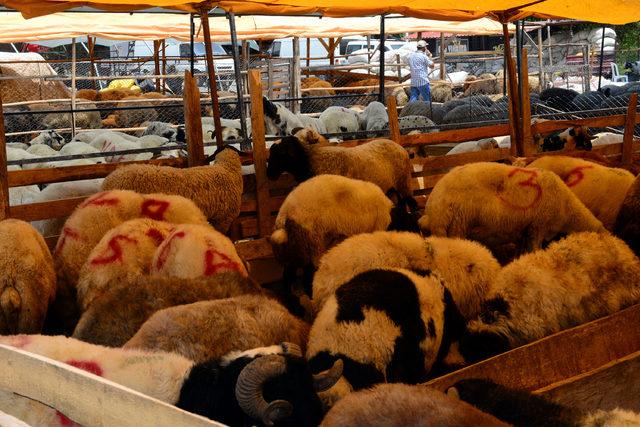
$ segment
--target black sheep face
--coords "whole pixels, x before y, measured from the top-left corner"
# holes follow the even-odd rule
[[[286,136],[278,143],[271,146],[268,160],[267,171],[268,179],[275,180],[284,172],[292,173],[297,181],[301,182],[311,177],[310,166],[308,155],[301,143],[295,136]]]

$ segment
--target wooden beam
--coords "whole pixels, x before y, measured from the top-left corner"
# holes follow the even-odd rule
[[[326,49],[327,53],[327,58],[331,52],[330,45],[325,42],[323,38],[317,38],[318,40],[323,46]]]
[[[508,83],[509,113],[511,144],[511,153],[520,156],[524,155],[523,143],[520,131],[521,127],[520,122],[521,115],[518,101],[520,96],[519,91],[514,60],[511,53],[510,42],[510,36],[507,24],[503,24],[504,48],[505,59],[507,64],[507,73],[504,77],[508,79]]]
[[[290,76],[291,82],[291,98],[299,98],[301,95],[301,84],[300,61],[300,41],[299,37],[294,37],[292,42],[293,48],[292,71],[292,75]],[[300,101],[294,100],[292,103],[292,112],[296,114],[300,113],[301,105]]]
[[[544,69],[543,52],[542,31],[542,27],[537,30],[537,42],[538,40],[537,47],[538,59],[539,75],[538,73],[539,81],[539,90],[542,91],[545,86],[545,77]]]
[[[188,158],[188,164],[190,167],[203,165],[205,157],[204,152],[201,114],[200,95],[196,80],[189,71],[185,71],[184,90],[184,102],[185,130],[187,142]]]
[[[640,412],[640,402],[637,398],[640,394],[640,352],[635,352],[627,356],[620,358],[593,370],[547,386],[534,392],[560,404],[587,412],[592,412],[596,410],[611,410],[618,408]]]
[[[640,350],[640,329],[628,326],[640,324],[640,305],[635,305],[617,313],[549,336],[542,339],[425,383],[443,391],[462,379],[473,378],[485,378],[511,388],[533,391],[565,379],[588,372],[615,360]]]
[[[531,111],[529,85],[528,62],[528,52],[526,48],[522,50],[521,72],[522,84],[522,91],[521,95],[522,101],[522,112],[521,131],[523,143],[523,151],[525,155],[531,155],[537,152],[539,150],[534,145],[531,129]]]
[[[335,63],[335,40],[334,38],[330,38],[329,41],[329,53],[328,55],[329,59],[329,63],[330,65],[334,65]]]
[[[505,135],[509,133],[510,129],[510,124],[499,124],[475,128],[457,129],[431,133],[410,135],[402,135],[400,138],[400,144],[404,146],[433,145],[452,142],[462,142],[485,138]]]
[[[160,55],[159,53],[161,40],[154,40],[153,45],[154,53],[153,51],[154,65],[154,71],[156,76],[161,74],[160,67]],[[161,92],[161,82],[160,78],[156,78],[155,81],[156,88],[156,92]]]
[[[613,116],[594,117],[577,119],[557,120],[553,120],[536,123],[532,125],[532,134],[541,133],[542,134],[564,129],[575,126],[603,127],[624,126],[627,118],[627,115],[611,115]]]
[[[400,143],[401,137],[397,107],[396,98],[393,96],[389,96],[387,99],[388,119],[390,134],[390,138],[397,143]]]
[[[54,218],[61,218],[69,216],[79,204],[83,202],[87,197],[77,197],[75,198],[56,200],[44,202],[12,206],[10,209],[10,217],[20,219],[28,222]]]
[[[624,133],[623,139],[622,162],[623,165],[627,166],[631,165],[633,157],[632,148],[634,131],[636,120],[636,114],[638,98],[638,94],[635,92],[631,94],[626,115]]]
[[[162,76],[166,76],[167,72],[167,65],[166,44],[166,39],[163,39],[162,42],[161,46],[162,52]],[[162,79],[162,93],[166,95],[166,78],[164,77]]]
[[[2,97],[0,92],[0,220],[3,220],[9,217],[10,209],[8,177],[7,165],[6,146],[4,119],[4,114],[2,104]]]
[[[310,67],[311,47],[311,41],[310,43],[311,38],[307,36],[306,41],[306,68],[307,66],[306,72],[306,76],[308,77],[310,76],[310,72],[309,67]]]
[[[87,36],[87,45],[89,53],[90,67],[90,74],[91,78],[96,76],[95,69],[94,55],[95,45],[95,37],[89,36]],[[92,80],[92,85],[94,90],[97,90],[97,82],[96,80]]]
[[[265,132],[261,78],[259,70],[249,70],[249,83],[251,99],[251,112],[252,134],[254,164],[256,179],[256,193],[259,236],[266,237],[271,234],[271,217],[269,202],[269,184],[266,172],[267,161],[265,137]]]
[[[439,79],[444,81],[445,79],[446,74],[445,55],[446,50],[444,33],[440,32],[440,74]]]
[[[217,147],[222,147],[224,144],[222,137],[222,129],[220,115],[219,103],[217,89],[217,80],[214,65],[209,22],[208,15],[208,11],[206,8],[201,11],[200,15],[203,32],[204,41],[206,56],[207,68],[209,80],[209,86],[212,105],[212,113],[214,121],[215,131],[215,138]]]
[[[180,409],[174,406],[67,364],[9,346],[0,345],[0,357],[3,362],[0,372],[0,388],[4,390],[33,400],[54,409],[80,425],[115,425],[123,427],[149,427],[158,425],[161,419],[163,425],[179,426],[177,425],[223,427],[222,424]]]

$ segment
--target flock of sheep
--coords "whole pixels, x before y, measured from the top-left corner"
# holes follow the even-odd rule
[[[227,425],[303,426],[418,425],[425,420],[454,425],[505,425],[542,418],[551,425],[617,425],[622,421],[640,423],[635,414],[620,410],[587,414],[484,381],[461,381],[444,394],[416,384],[571,327],[605,316],[640,302],[640,180],[628,171],[577,158],[554,155],[514,164],[473,162],[453,169],[436,183],[422,213],[412,195],[410,154],[391,140],[377,139],[351,149],[330,142],[320,134],[350,126],[374,133],[385,116],[375,103],[360,113],[335,109],[327,116],[305,121],[279,104],[264,100],[267,129],[283,137],[270,147],[267,173],[271,180],[288,171],[299,182],[279,208],[270,242],[283,269],[284,296],[256,284],[251,265],[244,262],[226,233],[240,211],[243,189],[241,154],[231,144],[214,151],[211,165],[185,169],[136,164],[121,167],[87,191],[92,194],[64,221],[54,253],[50,253],[40,233],[27,223],[11,219],[0,222],[0,261],[4,272],[0,296],[0,342],[64,362]],[[10,392],[0,392],[0,409],[34,425],[67,426],[73,421],[47,406]],[[107,158],[96,146],[113,140],[100,131],[64,145],[51,134],[40,135],[51,143],[32,143],[24,152],[76,146]],[[151,135],[136,138],[162,145],[177,139],[158,123]],[[577,146],[575,130],[557,138],[565,148]],[[499,409],[505,401],[521,409],[515,418]],[[370,409],[384,404],[385,412]]]

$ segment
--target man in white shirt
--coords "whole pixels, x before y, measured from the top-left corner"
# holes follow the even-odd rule
[[[417,51],[412,54],[411,55],[408,60],[410,68],[411,80],[410,97],[410,101],[417,101],[421,95],[425,102],[430,102],[430,91],[428,73],[429,75],[429,68],[432,69],[435,67],[434,63],[431,59],[431,54],[427,49],[427,42],[421,39],[417,44]]]

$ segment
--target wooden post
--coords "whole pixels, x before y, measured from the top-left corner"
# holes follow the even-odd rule
[[[529,85],[528,66],[528,51],[525,47],[522,51],[522,57],[523,59],[521,65],[522,91],[521,95],[522,101],[522,108],[521,133],[523,141],[523,150],[525,156],[530,156],[537,152],[537,147],[534,146],[531,128],[531,111]]]
[[[397,143],[400,144],[400,139],[401,135],[399,125],[399,121],[397,109],[396,98],[393,96],[389,96],[387,99],[388,115],[389,122],[390,138]]]
[[[154,62],[154,72],[156,76],[160,75],[161,70],[160,69],[160,53],[159,55],[161,40],[154,40],[154,50],[153,54]],[[156,88],[156,92],[161,92],[161,81],[159,77],[156,77],[155,82]]]
[[[583,93],[590,92],[590,79],[588,75],[590,67],[589,64],[589,45],[582,45],[583,61],[583,70],[582,75],[583,89]]]
[[[198,88],[197,81],[189,71],[185,71],[184,88],[183,100],[184,104],[185,130],[187,142],[188,158],[188,166],[190,167],[203,165],[205,157],[203,144],[202,121],[200,99],[200,92]]]
[[[251,97],[251,112],[253,155],[254,164],[256,179],[256,193],[258,224],[259,236],[265,237],[271,234],[271,219],[269,185],[266,173],[266,163],[267,159],[265,137],[265,131],[262,92],[262,87],[261,76],[259,70],[249,70],[249,85]]]
[[[9,196],[8,179],[5,132],[4,121],[4,114],[2,106],[2,98],[0,92],[0,220],[4,220],[10,216],[10,207]]]
[[[87,44],[89,52],[90,68],[90,76],[95,78],[96,74],[94,59],[95,38],[91,36],[87,36]],[[94,90],[97,90],[97,80],[92,80],[92,85]]]
[[[329,41],[329,50],[328,54],[330,66],[331,65],[333,66],[335,62],[335,38],[330,38]]]
[[[297,115],[300,111],[301,103],[298,99],[301,95],[301,84],[300,61],[300,42],[299,37],[294,37],[292,42],[293,44],[293,54],[292,65],[291,86],[292,98],[296,98],[296,99],[292,104],[292,112]]]
[[[379,66],[379,90],[378,101],[384,104],[385,100],[385,39],[386,35],[385,30],[385,16],[383,13],[380,17],[380,36],[379,43],[378,47],[380,55]]]
[[[539,75],[538,73],[539,81],[539,90],[542,91],[545,87],[545,77],[544,68],[543,55],[542,28],[539,28],[537,34],[537,45],[538,61]]]
[[[166,39],[162,39],[162,76],[166,76],[167,72],[166,73],[167,68],[166,47]],[[166,77],[163,77],[162,80],[162,93],[166,95]]]
[[[398,82],[400,82],[402,77],[401,72],[402,68],[400,56],[399,54],[396,54],[397,72]]]
[[[446,49],[445,42],[445,38],[444,33],[440,33],[440,80],[445,80],[446,73],[445,56]]]
[[[622,164],[627,166],[632,164],[633,150],[633,137],[635,125],[638,96],[639,95],[635,92],[631,94],[628,106],[625,123],[622,152]]]
[[[507,65],[507,75],[504,77],[508,79],[509,116],[511,143],[511,153],[520,156],[524,156],[524,150],[520,132],[520,117],[521,117],[518,100],[519,98],[519,93],[514,60],[511,53],[510,42],[510,37],[507,24],[503,24],[504,46],[504,52]]]
[[[306,41],[306,65],[307,67],[306,74],[308,78],[310,76],[310,72],[309,67],[310,67],[311,47],[311,41],[310,43],[311,38],[307,36]]]
[[[551,34],[550,26],[549,26],[547,22],[547,39],[548,45],[549,63],[551,67],[553,64],[552,53]]]
[[[216,141],[217,147],[221,147],[224,145],[222,137],[222,128],[221,124],[217,88],[217,80],[214,65],[211,43],[210,29],[208,17],[208,10],[203,9],[200,15],[203,32],[204,42],[206,54],[207,68],[209,80],[210,95],[212,103],[212,113],[214,121]]]
[[[76,106],[76,94],[77,90],[76,86],[77,66],[77,59],[76,38],[72,38],[72,66],[71,99],[71,117],[72,139],[76,134],[76,118],[75,114]]]

